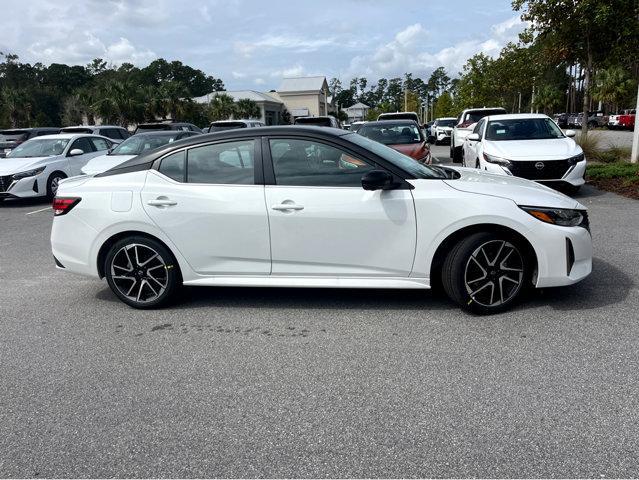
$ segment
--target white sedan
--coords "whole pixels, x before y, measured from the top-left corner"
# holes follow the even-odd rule
[[[63,181],[53,204],[52,249],[57,268],[106,280],[117,297],[134,308],[151,308],[167,302],[182,286],[239,286],[426,289],[441,282],[449,297],[464,308],[477,313],[494,313],[511,307],[526,288],[570,285],[584,279],[591,271],[592,247],[586,208],[571,198],[527,180],[468,169],[424,165],[384,145],[348,131],[326,128],[284,126],[234,130],[194,137],[144,153],[102,174]]]
[[[0,158],[0,201],[9,198],[21,198],[47,196],[51,198],[55,195],[61,180],[81,174],[81,169],[90,159],[107,151],[113,144],[108,138],[96,135],[78,134],[71,134],[67,133],[36,137],[25,142],[16,147],[4,158]]]
[[[512,114],[510,115],[494,115],[483,118],[478,122],[473,131],[466,139],[463,146],[462,165],[504,175],[510,175],[559,186],[575,193],[585,182],[586,159],[581,148],[572,138],[576,133],[570,129],[564,134],[552,119],[542,114]]]

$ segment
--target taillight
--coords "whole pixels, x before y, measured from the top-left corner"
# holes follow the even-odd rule
[[[67,213],[81,201],[81,197],[55,197],[53,200],[52,207],[54,212],[54,216],[59,216],[64,215]]]

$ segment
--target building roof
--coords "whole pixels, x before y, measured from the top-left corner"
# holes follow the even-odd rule
[[[369,109],[371,108],[367,105],[360,102],[357,103],[347,108],[346,109],[346,110],[351,109]]]
[[[322,76],[317,76],[313,77],[306,77],[284,78],[278,90],[278,93],[293,92],[322,91],[327,84],[326,77]]]
[[[203,96],[194,98],[193,100],[198,103],[209,103],[216,95],[225,94],[231,96],[236,101],[243,99],[249,99],[258,102],[262,102],[283,103],[277,98],[268,94],[251,90],[242,90],[238,91],[226,91],[212,92]]]

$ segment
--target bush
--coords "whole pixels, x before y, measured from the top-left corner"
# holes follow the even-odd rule
[[[624,162],[614,162],[616,163],[600,164],[596,164],[588,165],[587,172],[589,179],[594,180],[619,179],[626,179],[633,182],[635,181],[639,181],[639,164],[628,163]]]
[[[579,135],[575,140],[577,144],[581,147],[584,153],[587,160],[592,161],[601,161],[601,155],[603,151],[601,138],[599,134],[590,133],[584,137],[583,135]]]
[[[606,163],[621,162],[629,161],[631,154],[631,148],[625,147],[621,147],[617,145],[610,145],[608,149],[604,150],[599,153],[599,161]]]

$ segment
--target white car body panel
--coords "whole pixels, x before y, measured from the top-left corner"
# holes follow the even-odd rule
[[[415,211],[410,190],[366,191],[358,187],[304,187],[266,186],[265,191],[271,235],[272,275],[339,276],[375,276],[408,277],[411,271],[415,252],[416,226]],[[272,208],[284,204],[290,204],[304,209],[280,211]]]
[[[81,168],[81,173],[87,175],[94,175],[108,170],[121,164],[135,156],[136,155],[100,155],[92,159],[85,165]]]

